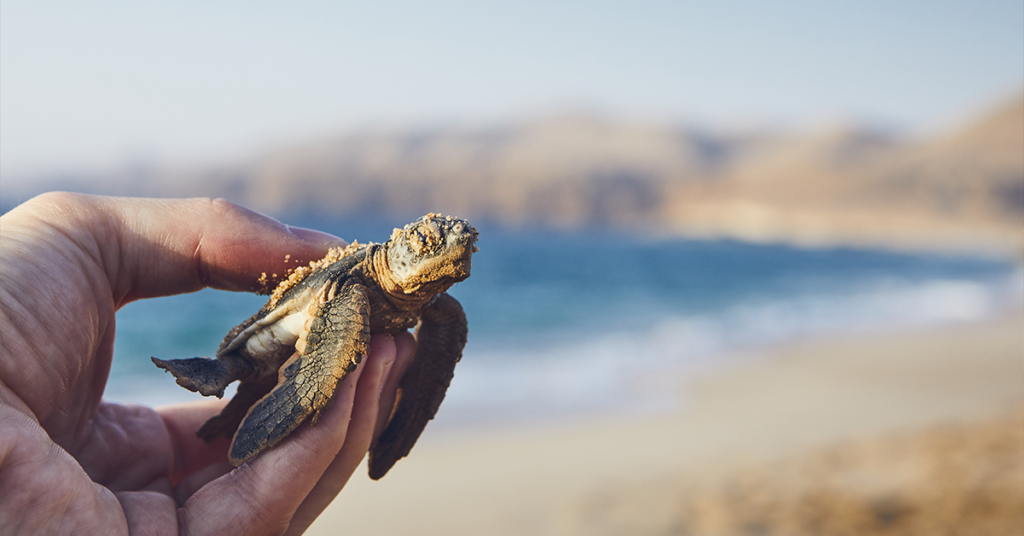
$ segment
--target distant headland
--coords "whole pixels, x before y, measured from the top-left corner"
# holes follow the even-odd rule
[[[370,215],[404,219],[432,210],[510,226],[577,228],[595,226],[636,230],[660,236],[723,238],[814,245],[848,245],[922,249],[990,251],[1018,255],[1024,242],[1024,101],[1023,97],[995,108],[960,129],[909,140],[865,129],[840,127],[802,132],[709,133],[674,125],[611,120],[588,115],[562,115],[488,126],[353,131],[327,139],[266,151],[246,159],[203,168],[130,167],[92,175],[35,177],[7,185],[3,208],[42,191],[60,189],[117,195],[222,197],[276,216],[303,214],[324,218]]]

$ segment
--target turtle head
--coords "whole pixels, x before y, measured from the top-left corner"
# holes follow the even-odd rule
[[[387,259],[391,277],[404,293],[411,294],[423,289],[432,295],[446,290],[452,285],[470,276],[472,254],[479,250],[476,244],[478,233],[466,220],[431,213],[400,229],[395,229],[387,245]]]

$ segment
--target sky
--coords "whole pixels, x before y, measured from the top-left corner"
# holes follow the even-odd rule
[[[252,1],[0,0],[0,178],[55,172],[93,170],[139,161],[185,164],[217,161],[281,144],[357,128],[501,122],[569,110],[714,128],[755,125],[790,127],[840,119],[911,131],[949,125],[1024,91],[1024,1],[900,1],[819,2],[798,0],[693,2],[519,0],[515,2],[436,0],[428,2]]]

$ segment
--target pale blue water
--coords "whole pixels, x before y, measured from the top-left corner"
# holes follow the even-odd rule
[[[464,305],[470,322],[470,338],[449,395],[434,427],[454,427],[570,417],[587,414],[663,411],[680,406],[681,379],[696,368],[712,366],[729,353],[765,347],[795,338],[835,333],[887,330],[981,320],[1021,306],[1024,286],[1021,270],[1006,261],[934,255],[909,255],[857,249],[806,249],[725,241],[644,241],[622,235],[602,233],[565,234],[545,232],[516,233],[483,227],[471,278],[449,291]],[[212,355],[226,331],[258,310],[265,297],[208,290],[193,294],[132,303],[119,312],[114,364],[107,392],[108,399],[156,404],[197,399],[150,363],[149,357],[173,358]],[[389,227],[330,226],[318,226],[350,239],[383,241],[389,235]]]

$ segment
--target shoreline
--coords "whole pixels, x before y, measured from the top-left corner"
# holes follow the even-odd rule
[[[789,458],[808,450],[947,423],[974,423],[1024,407],[1024,319],[1020,313],[983,322],[877,334],[850,334],[800,340],[762,351],[744,352],[725,361],[726,365],[677,379],[689,402],[678,412],[633,418],[598,419],[474,433],[466,431],[424,436],[412,454],[380,482],[368,481],[362,468],[308,533],[329,534],[341,528],[360,534],[554,534],[593,533],[584,516],[595,499],[619,506],[651,493],[648,487],[676,489],[679,481],[712,484],[730,479],[737,467]],[[671,518],[676,507],[668,504],[632,518],[618,519],[624,527],[651,518]]]

